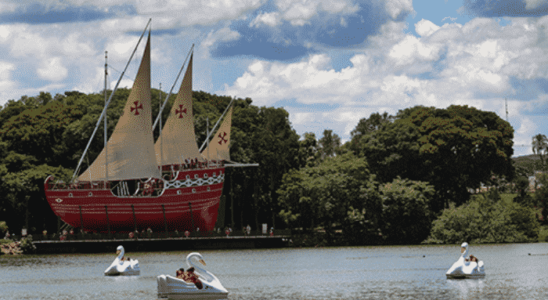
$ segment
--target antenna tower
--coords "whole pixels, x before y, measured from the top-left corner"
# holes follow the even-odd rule
[[[506,120],[508,123],[508,111],[507,98],[505,98],[505,102],[506,114]]]

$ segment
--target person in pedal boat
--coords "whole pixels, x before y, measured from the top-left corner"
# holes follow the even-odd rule
[[[194,273],[194,267],[192,267],[187,270],[187,271],[183,273],[183,277],[182,279],[186,282],[190,283],[194,283],[195,285],[198,289],[202,289],[203,287],[203,285],[198,275]]]

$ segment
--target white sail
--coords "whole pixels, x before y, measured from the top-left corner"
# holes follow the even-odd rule
[[[164,165],[179,164],[183,163],[185,159],[195,159],[202,160],[196,142],[194,127],[194,122],[192,100],[192,68],[193,56],[191,55],[188,66],[179,91],[170,112],[168,119],[163,128],[160,136],[157,140],[155,146],[156,160],[159,165]]]
[[[79,181],[104,181],[106,173],[106,152],[108,152],[108,180],[122,180],[154,177],[159,178],[160,174],[154,151],[154,141],[151,129],[152,125],[151,104],[150,46],[150,32],[140,66],[131,91],[121,116],[107,144],[108,151],[103,150],[87,170],[78,177]]]

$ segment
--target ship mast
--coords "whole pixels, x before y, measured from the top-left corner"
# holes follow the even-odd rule
[[[206,121],[206,136],[209,137],[209,119],[207,116]],[[209,154],[209,139],[206,139],[207,143],[207,147],[208,151],[207,156],[207,165],[209,169],[209,159],[210,161]]]
[[[160,94],[159,99],[159,111],[160,111],[158,116],[160,124],[159,129],[160,147],[161,159],[161,163],[160,165],[162,169],[163,163],[163,147],[162,128],[162,122],[161,113],[162,107],[161,98],[162,94],[161,87],[161,83],[159,83],[159,90]],[[154,125],[153,127],[153,132],[154,130]]]
[[[106,166],[105,171],[106,169],[105,174],[106,182],[108,182],[108,154],[107,133],[107,115],[105,112],[104,119],[104,138],[105,158]],[[108,70],[108,66],[107,59],[108,51],[105,51],[105,68],[104,89],[105,109],[106,111],[107,103],[107,84]]]

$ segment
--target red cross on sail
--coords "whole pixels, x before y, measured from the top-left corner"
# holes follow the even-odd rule
[[[181,110],[177,109],[175,111],[176,116],[178,114],[179,114],[178,118],[183,118],[182,112],[183,113],[187,114],[187,110],[185,107],[183,110],[183,105],[179,105],[180,109]]]
[[[224,131],[222,136],[220,132],[218,136],[220,139],[218,143],[221,145],[224,143],[222,142],[227,143],[227,140],[225,138],[227,134],[226,131],[225,133]]]
[[[143,105],[141,104],[138,105],[139,101],[135,101],[135,103],[134,101],[135,107],[131,107],[131,111],[129,112],[133,112],[135,109],[135,115],[139,115],[139,113],[138,109],[143,109]]]
[[[169,113],[169,117],[162,129],[161,134],[157,140],[155,146],[155,151],[158,165],[178,165],[185,159],[200,159],[200,153],[196,141],[193,113],[192,92],[192,66],[193,56],[191,55],[187,69],[178,93]]]
[[[229,146],[231,140],[230,138],[231,132],[230,130],[233,107],[231,106],[227,112],[221,124],[213,137],[213,138],[206,148],[201,153],[203,157],[208,159],[230,161]]]

